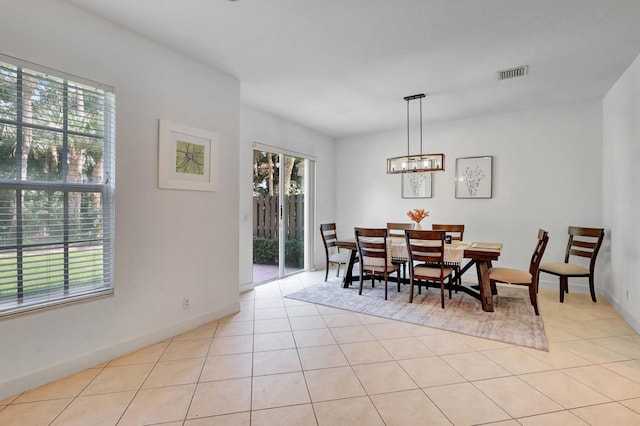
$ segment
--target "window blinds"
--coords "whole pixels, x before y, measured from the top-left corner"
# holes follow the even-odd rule
[[[0,317],[107,294],[113,293],[115,115],[115,94],[113,88],[0,55]]]

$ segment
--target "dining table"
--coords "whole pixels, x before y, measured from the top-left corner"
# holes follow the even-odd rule
[[[494,312],[493,298],[496,291],[492,291],[489,279],[489,271],[493,261],[498,261],[502,248],[502,243],[469,242],[463,241],[453,241],[445,245],[445,262],[461,264],[464,258],[467,262],[451,280],[455,280],[475,265],[478,278],[478,286],[460,286],[460,290],[480,300],[483,311]],[[343,287],[348,288],[354,280],[359,280],[359,276],[353,276],[354,266],[357,262],[357,247],[355,238],[339,239],[336,245],[342,249],[350,250],[350,259],[343,280]],[[408,259],[405,238],[388,237],[387,242],[388,254],[390,258]]]

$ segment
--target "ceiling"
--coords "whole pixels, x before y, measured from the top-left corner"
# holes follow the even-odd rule
[[[602,98],[640,52],[640,0],[222,0],[65,0],[233,76],[240,80],[243,103],[283,117],[331,136],[340,137],[403,127],[407,120],[404,96],[427,93],[423,106],[425,123],[541,107],[550,105]],[[529,75],[498,82],[496,71],[521,65],[529,65]]]

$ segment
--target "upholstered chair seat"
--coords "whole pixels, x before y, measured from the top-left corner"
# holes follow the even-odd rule
[[[350,259],[350,255],[348,251],[341,252],[337,244],[338,240],[337,237],[336,224],[334,223],[320,224],[320,230],[325,250],[326,261],[325,274],[325,280],[327,282],[330,265],[334,264],[337,266],[336,277],[339,276],[340,268],[342,264],[347,265]]]
[[[547,272],[552,273],[560,275],[586,275],[590,273],[589,269],[585,267],[578,265],[559,262],[548,262],[540,264],[540,268]]]
[[[542,258],[549,240],[548,232],[539,228],[538,235],[538,240],[530,261],[529,270],[513,269],[515,268],[494,267],[489,270],[489,278],[493,294],[496,294],[496,282],[516,285],[527,286],[529,291],[530,300],[536,315],[539,315],[537,300],[537,278]]]
[[[416,266],[414,269],[414,274],[417,276],[428,279],[434,279],[439,278],[442,270],[438,267]],[[443,267],[443,275],[448,276],[452,274],[454,268],[448,267]]]
[[[413,230],[405,230],[405,239],[409,256],[410,288],[409,304],[413,302],[414,292],[414,286],[418,286],[419,292],[422,285],[426,286],[437,283],[440,287],[441,299],[441,307],[445,308],[445,282],[447,282],[449,289],[449,298],[451,298],[452,277],[453,267],[446,265],[444,260],[445,244],[445,239],[446,235],[445,231]]]
[[[528,271],[516,269],[508,268],[492,268],[490,278],[500,282],[513,283],[528,283],[532,282],[532,276]]]
[[[569,226],[568,231],[569,237],[565,254],[564,262],[550,262],[541,264],[539,270],[539,274],[544,273],[554,275],[559,277],[559,294],[560,302],[564,303],[564,295],[569,292],[568,278],[588,278],[591,297],[593,302],[597,301],[596,297],[594,277],[596,261],[597,256],[603,241],[605,233],[603,228],[590,228]],[[588,268],[576,264],[575,259],[589,264]],[[536,279],[536,287],[538,286],[539,276]]]
[[[384,280],[384,299],[387,300],[388,296],[388,277],[390,273],[396,273],[398,292],[400,289],[399,265],[390,263],[390,257],[387,252],[387,242],[388,232],[386,228],[363,228],[355,227],[354,231],[360,264],[360,283],[359,294],[362,294],[365,273],[371,275],[372,287],[375,280],[375,276],[382,276]]]
[[[350,254],[347,252],[337,252],[329,255],[329,261],[330,263],[341,264],[347,264],[349,261]]]

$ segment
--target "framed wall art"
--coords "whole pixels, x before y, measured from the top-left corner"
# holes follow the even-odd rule
[[[218,159],[216,134],[208,131],[161,119],[159,123],[159,130],[158,183],[160,188],[203,191],[215,191],[217,183],[217,163]]]
[[[432,198],[432,173],[402,173],[402,198]]]
[[[456,167],[455,198],[492,198],[492,156],[482,156],[480,157],[456,158]]]

